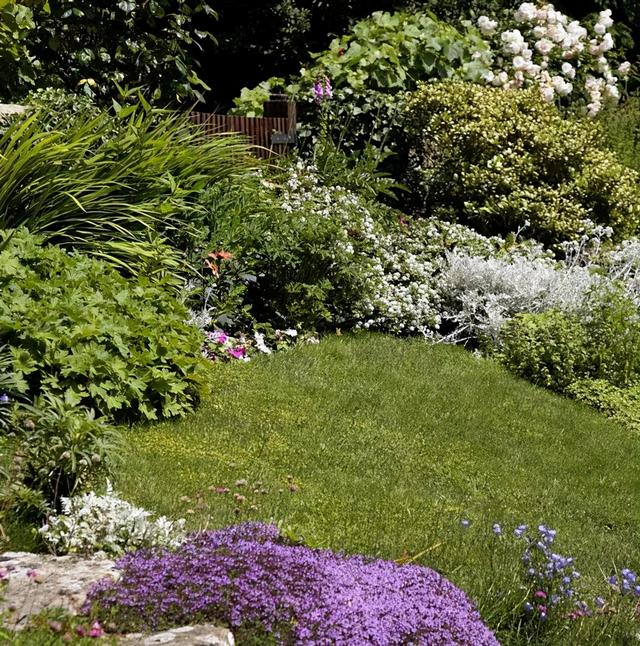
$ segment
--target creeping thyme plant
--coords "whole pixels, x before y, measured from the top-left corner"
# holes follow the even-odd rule
[[[424,567],[338,554],[287,544],[274,525],[247,523],[217,531],[192,535],[176,550],[145,550],[123,557],[118,564],[123,574],[117,583],[106,580],[98,583],[89,596],[87,605],[98,618],[116,617],[120,625],[135,629],[153,629],[203,620],[227,623],[239,637],[250,635],[277,643],[379,643],[464,643],[490,646],[498,643],[464,593],[434,571]]]

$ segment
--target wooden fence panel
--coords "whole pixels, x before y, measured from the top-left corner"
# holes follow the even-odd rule
[[[295,121],[285,117],[250,117],[212,113],[190,112],[191,121],[202,127],[205,136],[227,133],[237,133],[246,136],[253,148],[252,152],[259,157],[268,158],[274,155],[286,153],[295,141]]]

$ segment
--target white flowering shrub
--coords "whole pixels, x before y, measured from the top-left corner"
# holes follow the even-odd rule
[[[598,114],[607,102],[617,103],[621,95],[621,82],[627,78],[632,66],[627,60],[616,66],[613,62],[614,40],[610,31],[613,23],[611,10],[601,11],[591,31],[579,22],[571,19],[551,5],[524,2],[513,12],[513,28],[501,30],[497,21],[482,15],[477,22],[478,28],[490,46],[489,50],[479,50],[479,57],[489,68],[482,78],[486,83],[507,89],[537,86],[544,100],[551,103],[557,100],[573,101],[581,100],[589,117]]]
[[[504,245],[504,240],[497,238],[487,238],[466,227],[460,225],[429,220],[403,220],[399,225],[377,234],[370,234],[373,245],[373,263],[366,276],[369,287],[368,293],[363,295],[360,305],[359,320],[356,327],[399,334],[412,334],[419,333],[425,336],[435,336],[440,328],[442,299],[437,288],[438,276],[442,264],[444,250],[453,247],[463,248],[483,256],[491,254]]]
[[[356,326],[399,334],[421,333],[428,336],[439,327],[439,300],[435,285],[434,275],[437,265],[437,257],[431,248],[403,231],[399,230],[393,233],[381,234],[377,239],[377,245],[372,265],[365,278],[370,287],[370,297],[362,299],[360,318]]]
[[[103,496],[90,492],[83,495],[61,499],[62,513],[48,518],[47,522],[38,532],[47,546],[56,554],[75,553],[89,554],[100,551],[116,556],[139,548],[156,546],[177,547],[183,539],[184,518],[172,522],[163,516],[153,519],[151,513],[119,498],[108,484],[107,493]]]

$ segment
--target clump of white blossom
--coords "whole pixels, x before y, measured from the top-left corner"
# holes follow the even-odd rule
[[[98,495],[93,492],[68,498],[61,498],[62,513],[48,518],[46,523],[39,531],[46,545],[56,554],[76,553],[89,554],[101,551],[115,556],[144,547],[162,546],[167,547],[177,547],[183,540],[185,519],[172,521],[163,516],[153,519],[151,513],[119,498],[108,483],[106,495]]]
[[[513,28],[500,31],[496,21],[482,15],[477,22],[479,30],[490,46],[487,52],[477,52],[488,68],[483,78],[486,83],[507,89],[538,85],[544,99],[550,103],[560,99],[585,97],[587,115],[596,116],[607,102],[617,102],[621,95],[620,82],[628,77],[632,65],[626,61],[615,67],[611,56],[615,43],[610,31],[613,24],[610,9],[601,11],[591,33],[579,21],[571,20],[551,4],[538,5],[531,2],[524,2],[515,10]]]
[[[435,287],[434,274],[437,266],[434,262],[434,254],[422,244],[399,232],[381,235],[377,238],[377,251],[366,280],[371,286],[371,294],[361,302],[362,314],[357,327],[380,330],[398,334],[419,333],[428,336],[439,327],[440,318],[438,312],[439,299]]]
[[[390,231],[369,234],[374,245],[373,263],[367,277],[371,289],[362,299],[360,317],[356,327],[399,334],[421,334],[428,337],[435,337],[440,329],[442,301],[438,286],[438,276],[441,270],[444,245],[458,245],[481,254],[491,254],[505,242],[498,238],[487,238],[462,225],[425,220],[407,222]]]

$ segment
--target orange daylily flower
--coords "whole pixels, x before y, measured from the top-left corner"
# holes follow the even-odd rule
[[[226,260],[233,258],[233,254],[229,252],[222,250],[217,250],[219,251],[214,251],[209,253],[208,256],[211,258],[217,259]]]
[[[206,268],[210,269],[212,273],[216,276],[220,275],[219,274],[219,268],[217,264],[216,263],[212,263],[208,260],[205,260],[204,264]]]

